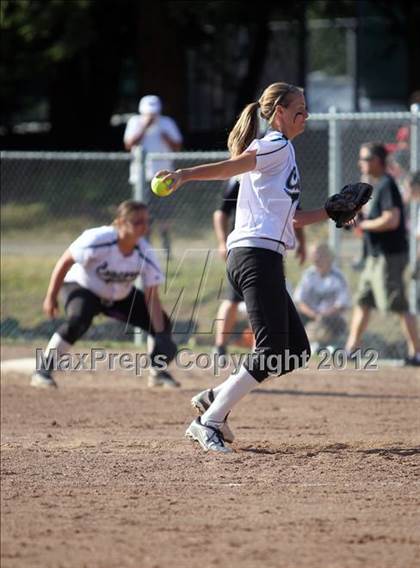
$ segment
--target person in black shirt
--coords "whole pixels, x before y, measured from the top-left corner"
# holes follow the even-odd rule
[[[408,243],[405,225],[404,209],[400,192],[393,178],[386,173],[386,163],[387,151],[384,145],[371,142],[362,145],[359,154],[359,166],[363,176],[367,176],[374,187],[372,200],[367,204],[364,219],[359,222],[358,226],[363,232],[364,243],[367,256],[365,267],[360,278],[358,294],[346,347],[349,354],[359,348],[362,336],[368,325],[372,309],[377,308],[384,312],[393,311],[400,316],[404,334],[407,340],[408,354],[406,364],[420,366],[420,345],[415,316],[410,313],[403,279],[404,271],[408,263]]]
[[[214,353],[220,358],[220,364],[225,363],[224,359],[226,354],[226,345],[236,321],[239,303],[244,300],[234,289],[227,280],[226,298],[220,304],[217,315],[215,325],[216,329]],[[223,199],[219,208],[213,212],[213,223],[216,236],[218,243],[218,251],[223,260],[226,260],[227,251],[226,244],[227,237],[231,228],[231,218],[234,218],[237,202],[239,187],[239,181],[235,178],[231,178],[223,194]]]

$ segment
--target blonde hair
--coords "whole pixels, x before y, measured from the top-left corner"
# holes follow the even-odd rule
[[[116,212],[116,216],[111,224],[115,226],[120,223],[120,221],[129,219],[132,214],[139,211],[148,210],[147,205],[142,202],[133,200],[126,200],[121,203],[118,207]]]
[[[328,244],[328,243],[321,241],[317,241],[311,244],[311,254],[318,253],[323,257],[327,257],[332,260],[334,259],[334,256],[332,251]]]
[[[258,135],[258,116],[257,111],[260,107],[260,116],[270,124],[273,120],[276,108],[279,105],[287,107],[292,97],[289,96],[303,93],[303,89],[287,83],[279,82],[272,84],[266,88],[257,102],[250,103],[245,107],[229,135],[228,140],[228,148],[232,156],[240,155]]]

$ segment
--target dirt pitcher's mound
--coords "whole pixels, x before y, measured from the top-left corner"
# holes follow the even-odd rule
[[[310,368],[267,383],[244,399],[229,420],[236,437],[233,455],[207,455],[183,436],[192,417],[190,397],[215,381],[209,371],[177,373],[183,388],[175,390],[147,389],[147,378],[106,373],[74,373],[57,376],[58,390],[32,389],[28,381],[11,373],[2,378],[2,565],[6,568],[69,567],[216,568],[415,568],[420,556],[420,422],[419,418],[420,386],[415,369],[383,369],[375,372],[359,371],[322,372]]]

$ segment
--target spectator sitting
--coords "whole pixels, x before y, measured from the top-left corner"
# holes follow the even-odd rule
[[[315,243],[310,250],[310,258],[313,263],[304,273],[295,291],[294,298],[299,311],[306,326],[307,333],[313,351],[320,347],[331,346],[335,348],[340,347],[340,339],[343,340],[347,330],[346,322],[343,316],[346,309],[350,307],[351,302],[348,287],[343,273],[333,265],[333,254],[326,243]]]

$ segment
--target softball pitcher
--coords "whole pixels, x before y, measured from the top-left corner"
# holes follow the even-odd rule
[[[296,211],[300,194],[300,181],[292,140],[303,132],[308,115],[303,91],[298,87],[281,82],[270,85],[263,93],[259,100],[246,106],[229,136],[228,142],[231,158],[222,162],[169,172],[158,173],[173,181],[172,188],[177,189],[190,180],[222,180],[241,175],[235,226],[227,241],[227,275],[232,286],[244,299],[256,343],[255,348],[237,374],[233,374],[218,387],[199,393],[191,402],[202,414],[187,429],[186,436],[199,443],[205,451],[228,452],[233,451],[225,443],[233,440],[233,435],[227,423],[227,416],[242,398],[271,374],[281,375],[305,364],[310,355],[310,346],[300,318],[286,289],[283,265],[283,256],[286,250],[295,247],[295,228],[324,220],[328,217],[324,209],[309,211]],[[271,128],[263,138],[258,139],[258,112]]]

